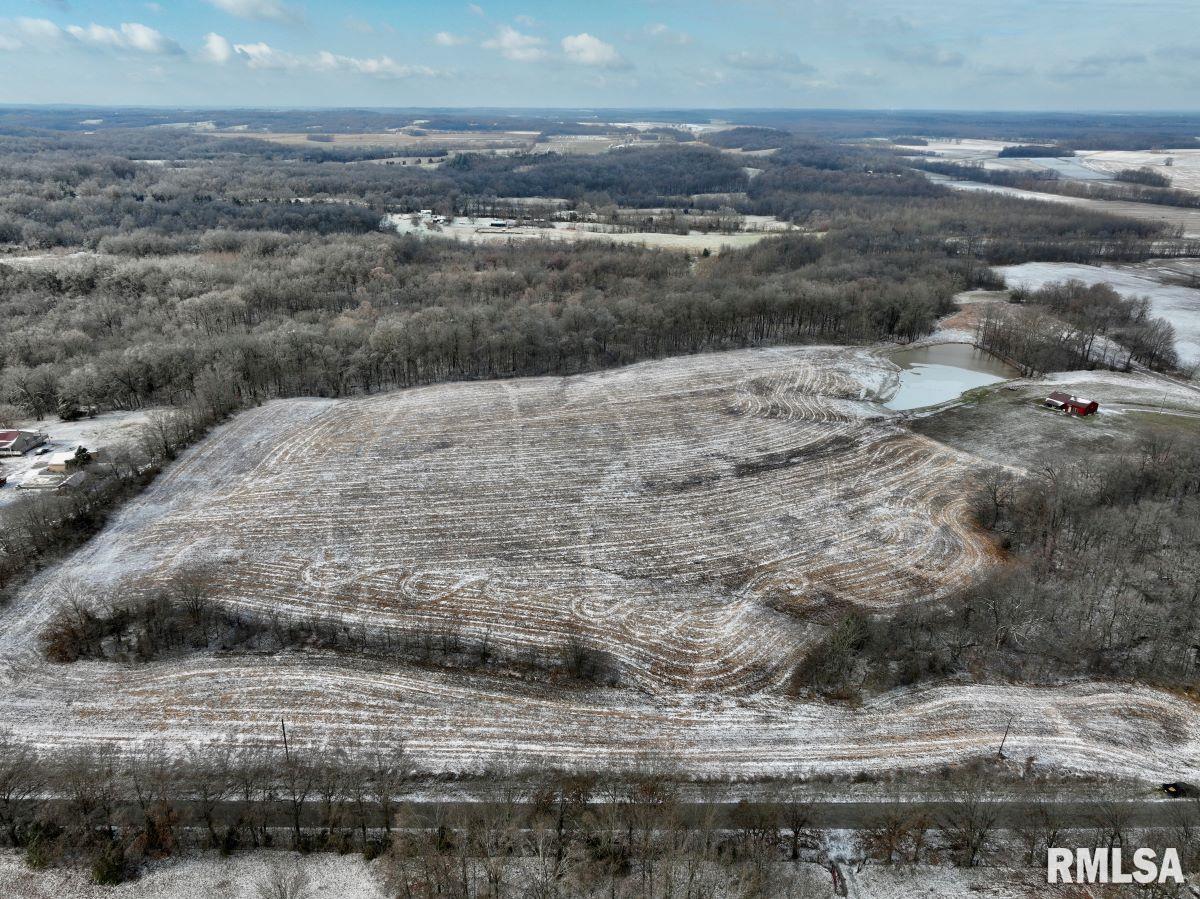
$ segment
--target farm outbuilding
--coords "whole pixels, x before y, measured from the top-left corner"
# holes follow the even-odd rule
[[[1097,401],[1067,394],[1060,391],[1053,391],[1044,402],[1047,407],[1072,414],[1084,416],[1093,414],[1098,411],[1099,405]]]
[[[74,467],[81,467],[81,462],[85,463],[97,460],[98,453],[88,451],[86,447],[78,445],[68,450],[54,453],[50,457],[44,469],[49,472],[60,473],[67,473]]]
[[[0,434],[0,456],[19,456],[47,442],[48,437],[37,432],[20,430],[2,430]]]
[[[34,473],[17,485],[17,490],[28,491],[64,491],[79,488],[88,478],[88,474],[82,471],[66,474],[42,470]]]

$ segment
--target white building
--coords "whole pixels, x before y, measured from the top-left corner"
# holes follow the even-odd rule
[[[32,449],[46,443],[48,439],[47,435],[32,431],[16,430],[1,430],[0,435],[0,456],[20,456]]]

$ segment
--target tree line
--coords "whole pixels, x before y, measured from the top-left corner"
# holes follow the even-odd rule
[[[1107,284],[1088,285],[1075,279],[1031,290],[1019,288],[1010,292],[1011,305],[994,304],[986,308],[976,328],[977,345],[1017,365],[1027,377],[1057,371],[1085,370],[1102,367],[1128,371],[1135,361],[1153,370],[1174,371],[1179,365],[1174,328],[1167,320],[1152,315],[1149,298],[1124,298]]]
[[[536,681],[568,689],[574,687],[619,686],[620,664],[609,651],[588,646],[577,635],[556,646],[529,645],[518,650],[497,645],[487,632],[470,636],[453,627],[380,628],[329,617],[289,618],[224,607],[211,601],[211,576],[205,571],[185,571],[174,576],[170,585],[136,599],[106,603],[68,602],[37,636],[46,659],[60,665],[86,660],[139,664],[196,654],[299,651],[315,651],[352,655],[390,665],[484,673],[499,677]]]
[[[33,870],[85,865],[98,884],[112,885],[136,878],[147,863],[215,851],[226,856],[249,848],[361,854],[371,860],[387,894],[405,899],[438,895],[468,899],[526,896],[579,897],[625,895],[702,899],[843,894],[842,855],[820,823],[817,807],[835,783],[766,783],[753,792],[770,798],[738,798],[738,789],[714,790],[652,765],[598,772],[524,769],[502,761],[462,783],[469,802],[414,802],[413,797],[447,783],[419,767],[400,736],[385,734],[316,751],[281,723],[281,739],[259,746],[198,746],[180,755],[152,745],[119,753],[109,744],[49,757],[7,731],[0,730],[0,845],[15,847]],[[1070,818],[1040,777],[998,760],[982,760],[936,773],[924,781],[926,802],[886,800],[865,815],[851,851],[870,863],[912,869],[919,864],[1043,869],[1047,845],[1175,846],[1189,871],[1200,858],[1196,809],[1182,805],[1151,830],[1134,826],[1119,805],[1099,809],[1091,821]]]

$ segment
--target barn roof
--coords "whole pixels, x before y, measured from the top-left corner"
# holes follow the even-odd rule
[[[1068,394],[1061,391],[1052,391],[1047,399],[1064,404],[1084,406],[1090,405],[1093,401],[1089,399]]]

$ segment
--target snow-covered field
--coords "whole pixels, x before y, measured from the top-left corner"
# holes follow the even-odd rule
[[[982,397],[975,396],[922,415],[911,424],[915,430],[958,449],[1000,465],[1035,470],[1047,463],[1058,464],[1074,459],[1093,459],[1119,452],[1126,441],[1139,437],[1148,425],[1180,427],[1186,435],[1189,423],[1200,419],[1200,388],[1183,381],[1148,373],[1126,373],[1098,370],[1057,373],[1044,378],[1014,380]],[[1042,406],[1042,401],[1054,389],[1096,400],[1101,405],[1098,414],[1082,419],[1057,413]]]
[[[31,872],[14,852],[0,852],[0,894],[18,899],[260,899],[259,885],[269,883],[275,872],[301,871],[307,882],[306,899],[382,899],[387,895],[377,863],[365,863],[359,855],[339,856],[324,854],[301,856],[292,853],[259,851],[236,853],[229,857],[211,856],[153,863],[138,880],[113,887],[92,885],[85,871],[65,869]],[[1002,899],[1015,899],[1049,895],[1040,869],[1014,871],[996,868],[964,869],[925,865],[912,866],[846,865],[843,869],[849,883],[850,895],[859,899],[910,899],[918,895],[931,899],[960,899],[965,895]],[[801,897],[831,896],[828,872],[818,864],[780,864],[774,879],[782,895]],[[716,886],[730,878],[706,869],[699,880]],[[510,884],[520,889],[520,859],[511,861]],[[739,894],[719,890],[704,895],[730,896]]]
[[[693,231],[687,234],[652,232],[610,232],[594,226],[555,221],[552,227],[521,226],[515,227],[492,227],[505,220],[482,217],[473,219],[461,218],[433,230],[423,223],[414,227],[408,214],[390,214],[384,218],[385,226],[403,234],[413,233],[425,237],[452,239],[473,243],[503,242],[511,240],[592,241],[627,244],[656,249],[669,249],[700,253],[707,249],[714,255],[724,250],[740,249],[751,246],[767,237],[792,230],[787,223],[765,216],[746,216],[745,230],[732,233],[708,233]]]
[[[1200,191],[1200,149],[1163,149],[1148,151],[1088,151],[1079,153],[1080,161],[1091,169],[1113,173],[1132,168],[1149,168],[1170,178],[1172,187],[1181,190]]]
[[[1182,363],[1186,366],[1200,365],[1200,289],[1166,284],[1151,276],[1144,266],[1095,266],[1073,263],[1034,263],[997,267],[996,271],[1004,277],[1009,287],[1039,288],[1049,283],[1077,279],[1090,285],[1105,283],[1125,297],[1149,297],[1153,314],[1164,318],[1174,326],[1176,333],[1176,346]]]
[[[307,890],[303,895],[309,899],[382,899],[389,895],[369,864],[360,855],[342,856],[326,853],[305,856],[282,852],[244,852],[227,857],[213,856],[199,857],[153,863],[135,881],[116,886],[99,886],[93,883],[85,870],[69,868],[30,871],[17,853],[4,851],[0,855],[0,895],[14,899],[261,899],[260,887],[270,884],[276,872],[288,874],[299,869],[306,879]]]
[[[1122,170],[1148,168],[1170,178],[1172,187],[1181,190],[1200,191],[1200,149],[1163,149],[1134,151],[1118,150],[1077,150],[1074,156],[1048,158],[998,157],[1000,150],[1014,142],[966,139],[959,141],[931,141],[925,146],[912,149],[931,154],[947,161],[961,164],[976,163],[987,169],[1031,173],[1052,171],[1065,180],[1087,181],[1110,180]]]
[[[903,430],[872,398],[895,386],[896,368],[869,349],[790,348],[686,357],[585,376],[434,386],[363,399],[276,401],[242,415],[188,452],[79,553],[36,579],[0,616],[0,720],[46,746],[100,740],[127,743],[274,742],[283,715],[297,739],[318,744],[384,731],[404,735],[421,763],[442,770],[477,770],[499,759],[572,765],[635,764],[649,756],[671,759],[698,773],[756,775],[922,768],[994,751],[1011,719],[1008,755],[1073,770],[1173,779],[1200,773],[1200,710],[1184,698],[1121,685],[1081,684],[1054,689],[948,685],[886,694],[855,708],[787,697],[788,673],[812,639],[847,607],[886,608],[936,597],[966,583],[994,558],[993,548],[965,523],[961,485],[975,459]],[[317,652],[207,657],[135,667],[105,663],[47,664],[36,651],[36,634],[72,595],[99,605],[106,595],[131,597],[195,566],[210,566],[216,598],[232,606],[294,616],[333,615],[376,628],[486,635],[496,647],[561,646],[572,637],[615,655],[623,672],[621,688],[571,690],[478,674],[408,668]]]

